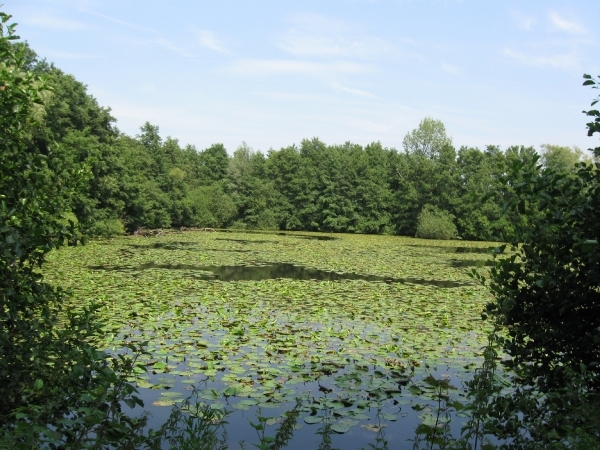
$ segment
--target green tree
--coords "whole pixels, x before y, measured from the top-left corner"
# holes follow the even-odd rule
[[[355,231],[362,233],[380,233],[390,230],[390,214],[392,198],[391,185],[391,151],[382,147],[380,143],[376,142],[368,145],[356,158],[357,169],[353,197],[355,205],[355,210],[358,217]]]
[[[198,177],[201,183],[207,185],[224,179],[226,175],[229,162],[229,157],[223,144],[217,143],[219,144],[214,144],[200,153],[199,158],[200,165],[199,170]]]
[[[575,146],[572,148],[565,146],[561,146],[548,144],[544,144],[541,146],[543,151],[540,160],[544,168],[550,168],[557,172],[575,171],[575,165],[583,159],[583,152],[579,148]]]
[[[405,152],[417,154],[432,159],[438,158],[444,147],[452,146],[451,138],[447,136],[444,124],[440,121],[429,117],[427,117],[422,120],[417,128],[408,133],[403,140],[403,147]]]
[[[498,180],[507,172],[507,156],[496,146],[488,146],[485,151],[474,148],[462,147],[458,153],[459,190],[453,204],[453,208],[459,233],[463,239],[495,241],[505,241],[511,239],[514,233],[513,220],[511,215],[503,214],[503,206],[506,202],[501,190],[498,189]]]
[[[408,235],[415,235],[417,226],[418,216],[424,205],[428,204],[447,211],[452,211],[459,191],[459,174],[457,169],[456,152],[445,132],[445,126],[440,122],[426,117],[421,123],[419,127],[407,134],[403,143],[405,151],[395,157],[394,169],[391,187],[394,194],[393,206],[391,210],[392,222],[397,234]]]
[[[278,197],[273,187],[273,183],[266,178],[266,160],[262,153],[253,151],[245,142],[237,148],[229,162],[227,173],[227,191],[231,196],[237,209],[238,226],[261,229],[277,229],[279,225],[278,218],[274,206]]]
[[[304,163],[296,146],[290,146],[277,151],[271,150],[268,154],[265,167],[265,172],[268,178],[272,181],[274,190],[277,194],[276,205],[277,203],[277,212],[280,229],[294,230],[303,229],[298,216],[298,212],[301,205],[301,199],[304,194],[304,181],[301,177],[301,170]]]

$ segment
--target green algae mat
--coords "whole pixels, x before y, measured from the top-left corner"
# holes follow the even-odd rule
[[[337,234],[190,231],[171,232],[159,237],[130,236],[92,242],[85,246],[65,249],[51,253],[44,273],[48,281],[72,290],[70,309],[75,310],[97,302],[104,333],[96,337],[95,345],[110,352],[124,352],[126,342],[149,342],[141,361],[149,370],[131,376],[151,412],[157,415],[187,397],[193,385],[212,410],[228,411],[229,437],[233,442],[257,440],[250,423],[257,414],[270,416],[266,424],[276,426],[284,413],[302,399],[302,413],[296,425],[304,445],[326,420],[341,448],[367,448],[370,437],[385,430],[388,441],[403,442],[412,437],[417,413],[427,421],[427,377],[445,377],[458,389],[480,360],[481,347],[486,343],[487,324],[481,320],[481,312],[490,294],[467,275],[473,265],[484,271],[494,243],[455,241],[429,241],[403,237]]]

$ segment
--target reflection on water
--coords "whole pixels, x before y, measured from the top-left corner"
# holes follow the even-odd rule
[[[336,272],[304,267],[288,263],[268,263],[253,265],[209,266],[182,264],[163,264],[151,262],[135,266],[89,266],[88,269],[98,270],[131,271],[153,269],[178,270],[194,272],[193,277],[204,280],[235,281],[258,281],[272,279],[285,279],[327,281],[354,280],[362,280],[370,282],[403,283],[430,285],[446,288],[460,287],[470,284],[446,280],[432,280],[386,277],[343,272]]]
[[[275,235],[289,237],[295,237],[303,239],[320,240],[324,241],[339,240],[339,238],[335,237],[316,234],[308,235],[310,234],[297,234],[293,232],[264,231],[260,230],[241,230],[219,229],[214,230],[218,232],[229,233],[243,233],[248,234]],[[224,240],[226,239],[221,239],[217,238],[217,240]],[[259,241],[250,241],[253,242],[261,242]]]
[[[456,253],[491,253],[496,247],[479,248],[477,247],[456,247]]]
[[[193,246],[198,244],[194,242],[182,241],[171,241],[169,242],[158,242],[150,244],[129,244],[128,247],[138,248],[167,249],[172,250],[176,250],[180,249],[185,246]]]
[[[265,240],[248,240],[240,239],[220,238],[216,238],[216,240],[234,242],[244,244],[249,244],[253,243],[257,244],[270,243],[278,243],[277,241]]]
[[[296,234],[281,233],[277,233],[277,235],[289,237],[296,237],[302,239],[304,239],[326,241],[338,240],[339,238],[334,237],[330,236],[312,235]]]
[[[456,247],[452,246],[430,245],[406,244],[407,247],[414,247],[426,249],[430,250],[434,249],[438,249],[444,253],[472,253],[491,254],[496,247]]]

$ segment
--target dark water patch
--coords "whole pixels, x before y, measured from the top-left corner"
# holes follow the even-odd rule
[[[452,260],[450,264],[451,267],[480,267],[493,266],[494,262],[490,260]]]
[[[143,248],[162,249],[177,250],[181,247],[197,245],[198,244],[194,242],[182,241],[173,241],[169,242],[159,242],[151,244],[129,244],[128,247],[139,248]]]
[[[314,235],[302,234],[295,234],[291,233],[274,231],[258,230],[243,230],[219,229],[215,229],[216,232],[231,233],[255,234],[270,235],[274,235],[290,237],[295,237],[303,239],[316,240],[328,241],[333,240],[339,240],[340,238],[329,236]],[[226,239],[217,238],[217,240],[224,240]],[[262,242],[260,241],[249,241],[252,242]]]
[[[215,240],[223,241],[227,241],[240,243],[245,245],[253,243],[256,243],[260,244],[265,243],[278,243],[278,241],[264,240],[248,240],[240,239],[220,238],[216,238]]]
[[[444,253],[470,253],[487,254],[491,254],[496,247],[457,247],[451,246],[429,245],[407,244],[404,246],[410,247],[414,247],[426,249],[436,249]]]
[[[326,241],[339,240],[339,238],[328,236],[310,235],[296,234],[280,233],[276,233],[281,236],[294,237],[302,239],[315,240]]]
[[[401,283],[429,285],[445,288],[449,288],[465,286],[471,284],[447,280],[429,280],[410,278],[398,278],[359,274],[347,272],[336,272],[304,267],[288,263],[279,263],[252,265],[210,266],[183,264],[163,264],[153,262],[134,266],[88,266],[89,269],[96,270],[119,271],[129,271],[153,269],[178,270],[194,272],[193,277],[204,280],[216,280],[228,282],[235,281],[259,281],[273,279],[284,279],[326,281],[359,280],[370,282]]]
[[[456,247],[456,253],[478,253],[482,254],[491,253],[496,247],[479,248],[477,247]]]
[[[205,251],[224,252],[242,253],[246,253],[253,252],[252,250],[244,249],[220,249],[212,248],[208,248],[203,250],[205,250]]]

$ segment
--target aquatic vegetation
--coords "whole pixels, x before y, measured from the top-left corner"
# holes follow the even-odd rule
[[[486,263],[488,244],[461,242],[461,246],[472,245],[472,250],[458,254],[456,244],[450,241],[427,241],[389,236],[335,235],[335,239],[308,239],[306,234],[285,233],[285,238],[266,239],[266,234],[237,232],[225,240],[220,233],[181,232],[155,238],[125,237],[94,241],[87,246],[57,251],[50,256],[45,272],[47,281],[72,289],[71,308],[75,311],[93,302],[99,303],[104,334],[95,338],[93,344],[113,352],[123,352],[125,342],[149,342],[142,360],[149,370],[131,378],[143,393],[160,393],[145,396],[157,407],[182,403],[191,385],[200,389],[199,396],[215,411],[229,410],[228,423],[242,422],[252,437],[252,428],[236,411],[274,410],[268,425],[281,423],[300,397],[302,402],[297,426],[318,425],[337,435],[357,429],[374,438],[385,426],[388,440],[401,430],[405,441],[413,430],[403,430],[400,418],[415,413],[410,407],[427,403],[427,378],[431,374],[446,374],[456,386],[469,377],[468,369],[473,366],[486,339],[486,325],[479,316],[490,295],[455,262],[462,256],[476,265]]]

